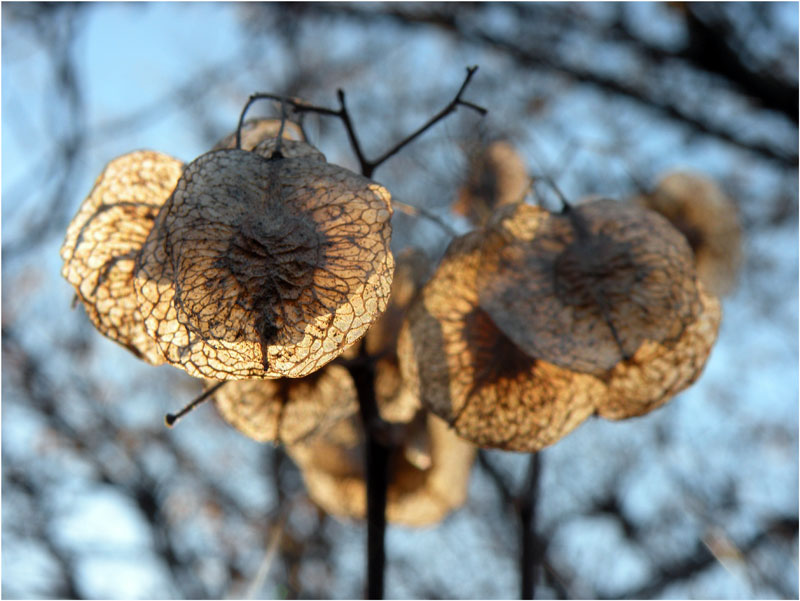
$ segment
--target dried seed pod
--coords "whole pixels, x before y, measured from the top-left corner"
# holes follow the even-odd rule
[[[714,182],[702,176],[689,173],[675,172],[665,176],[651,193],[635,198],[634,202],[662,214],[686,237],[694,253],[698,276],[710,292],[720,297],[733,289],[742,259],[742,234],[735,203],[721,191]]]
[[[385,188],[361,176],[313,157],[266,159],[253,151],[221,150],[205,154],[188,165],[173,194],[160,213],[137,261],[135,286],[145,326],[171,364],[181,367],[193,376],[218,379],[301,377],[317,370],[358,340],[387,305],[394,262],[390,250],[390,197]]]
[[[468,218],[475,225],[480,225],[486,222],[495,208],[509,204],[522,202],[526,196],[530,181],[525,164],[510,142],[500,140],[490,143],[482,148],[470,158],[466,183],[461,189],[457,198],[453,205],[453,211]]]
[[[470,469],[474,460],[475,448],[451,432],[445,423],[430,413],[422,413],[408,426],[394,426],[402,431],[400,448],[391,456],[386,512],[387,520],[392,523],[421,527],[437,523],[466,501]],[[312,440],[307,444],[293,445],[286,449],[301,469],[310,497],[327,512],[337,517],[363,519],[366,513],[366,493],[363,472],[363,434],[357,418],[341,422],[325,435]]]
[[[75,288],[92,322],[101,333],[126,347],[139,357],[155,365],[163,363],[164,359],[155,342],[146,332],[138,309],[133,283],[135,259],[145,240],[160,209],[172,192],[183,170],[183,164],[174,158],[153,151],[137,151],[112,160],[106,167],[70,224],[60,253],[64,261],[62,274]]]
[[[241,149],[249,151],[254,149],[258,144],[270,138],[277,138],[281,124],[281,119],[248,119],[243,125],[241,130],[240,145]],[[285,121],[282,136],[285,140],[306,141],[300,126],[290,121]],[[211,150],[232,149],[236,148],[236,132],[235,131],[222,138]]]
[[[355,385],[348,371],[341,366],[330,365],[304,378],[294,379],[261,380],[257,379],[229,381],[213,395],[215,407],[226,421],[249,437],[260,442],[294,444],[324,433],[341,420],[358,413],[358,403]],[[207,388],[217,383],[213,380],[208,380]]]
[[[403,377],[425,406],[448,422],[459,435],[480,446],[522,451],[535,451],[554,443],[573,429],[594,411],[595,400],[604,392],[602,381],[590,375],[577,373],[528,356],[497,327],[489,314],[478,305],[479,291],[477,287],[484,236],[483,232],[473,232],[452,242],[437,270],[411,308],[399,337],[398,352]]]
[[[700,307],[692,254],[684,238],[661,216],[651,211],[608,200],[598,200],[576,207],[557,215],[525,204],[499,212],[484,250],[477,285],[480,291],[480,304],[504,333],[528,355],[575,371],[602,374],[621,362],[632,358],[646,339],[669,346],[679,339],[686,327],[697,318]]]

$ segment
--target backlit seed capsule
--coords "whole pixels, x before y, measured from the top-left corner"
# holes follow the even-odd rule
[[[156,221],[137,260],[135,287],[145,326],[170,364],[183,368],[192,376],[219,379],[300,377],[317,370],[355,343],[385,308],[389,295],[394,263],[389,247],[391,209],[389,192],[378,184],[326,161],[319,151],[302,142],[283,141],[280,158],[273,154],[277,140],[271,139],[256,147],[255,151],[223,150],[207,153],[189,164]]]
[[[487,228],[453,240],[440,265],[409,312],[399,338],[398,353],[403,377],[425,406],[448,422],[461,436],[478,445],[518,451],[536,451],[559,440],[593,412],[615,420],[650,412],[695,381],[703,369],[717,334],[721,314],[719,304],[697,280],[686,241],[660,216],[607,201],[589,204],[579,215],[579,222],[526,205],[501,210]]]

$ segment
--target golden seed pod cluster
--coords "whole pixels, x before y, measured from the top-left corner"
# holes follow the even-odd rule
[[[393,271],[393,258],[389,247],[391,207],[389,191],[373,181],[325,161],[324,155],[306,142],[273,138],[274,123],[268,127],[257,124],[243,136],[253,151],[225,148],[204,154],[187,165],[158,153],[134,153],[111,162],[71,225],[62,249],[65,276],[75,287],[99,330],[153,363],[167,362],[197,377],[220,379],[299,377],[314,372],[353,345],[387,306]]]
[[[364,437],[355,382],[347,368],[330,362],[336,358],[371,362],[377,408],[394,448],[390,464],[387,517],[391,522],[419,526],[435,523],[464,502],[476,446],[534,452],[559,440],[593,414],[615,420],[641,415],[660,406],[699,377],[715,340],[721,316],[716,294],[729,288],[740,260],[740,230],[729,201],[708,180],[678,173],[665,178],[652,194],[624,204],[598,198],[556,213],[521,203],[530,183],[522,160],[507,142],[494,142],[476,156],[454,209],[481,227],[452,241],[434,275],[423,252],[408,249],[395,259],[390,249],[392,207],[389,192],[377,183],[327,161],[294,124],[254,119],[243,124],[239,149],[233,133],[188,165],[157,152],[137,151],[114,160],[106,167],[69,227],[62,249],[63,271],[98,330],[152,364],[170,363],[216,387],[212,399],[223,420],[258,442],[282,443],[300,468],[312,500],[334,516],[360,518],[365,515]]]
[[[719,304],[696,278],[691,251],[684,238],[659,214],[628,205],[602,199],[556,214],[528,205],[509,206],[498,211],[487,227],[456,239],[410,311],[399,340],[398,352],[403,375],[425,406],[448,422],[459,434],[479,445],[519,451],[534,451],[557,441],[594,412],[613,420],[640,415],[657,407],[698,378],[716,337],[720,316]]]

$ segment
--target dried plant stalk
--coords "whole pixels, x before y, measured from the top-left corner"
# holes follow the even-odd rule
[[[528,356],[497,327],[489,314],[478,305],[479,293],[477,286],[484,235],[480,232],[474,232],[453,240],[436,272],[412,307],[399,337],[398,354],[404,379],[427,407],[451,425],[459,435],[480,446],[522,451],[536,451],[559,440],[593,412],[595,399],[603,392],[603,383],[588,374],[580,374]]]
[[[357,414],[358,410],[357,394],[354,382],[345,368],[335,365],[329,365],[314,373],[301,379],[251,380],[230,381],[213,395],[214,405],[225,420],[247,436],[260,442],[295,444],[325,433],[339,421]],[[206,387],[212,386],[217,381],[209,380]]]
[[[710,292],[718,296],[729,293],[734,287],[742,259],[742,234],[735,203],[710,179],[696,174],[680,172],[675,172],[664,176],[651,193],[634,198],[634,202],[662,214],[686,237],[694,253],[698,276]]]
[[[469,475],[475,454],[475,448],[451,432],[445,423],[430,413],[423,413],[406,426],[395,426],[401,445],[391,458],[386,513],[388,522],[418,527],[435,524],[466,501]],[[363,471],[363,433],[357,419],[342,421],[327,434],[316,438],[306,444],[289,446],[288,451],[300,468],[311,498],[328,513],[337,517],[363,519],[366,513],[366,498]]]
[[[611,200],[600,200],[578,206],[566,213],[554,214],[526,204],[500,211],[484,249],[478,281],[480,303],[501,330],[528,355],[576,371],[601,374],[633,356],[646,339],[668,345],[678,340],[689,323],[696,319],[700,306],[691,251],[684,238],[661,215]]]
[[[190,164],[155,223],[137,263],[136,289],[147,332],[155,339],[169,363],[184,368],[190,375],[215,379],[302,377],[320,368],[358,340],[387,305],[394,262],[389,248],[391,207],[389,193],[382,186],[321,159],[320,155],[268,160],[258,154],[239,150],[220,150],[203,155]]]
[[[93,189],[70,224],[60,253],[65,262],[61,273],[74,287],[92,322],[101,333],[124,346],[139,357],[155,365],[163,363],[164,359],[154,340],[146,333],[138,307],[133,282],[135,259],[151,229],[158,212],[172,192],[183,170],[182,162],[163,154],[150,151],[137,151],[111,161],[98,178]]]

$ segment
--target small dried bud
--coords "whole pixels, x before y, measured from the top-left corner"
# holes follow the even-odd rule
[[[134,283],[147,332],[155,339],[169,363],[184,368],[190,375],[216,379],[302,377],[320,368],[358,340],[387,305],[394,262],[389,248],[391,207],[389,193],[381,186],[346,169],[326,163],[314,148],[299,142],[284,141],[287,156],[292,147],[306,153],[300,158],[267,159],[254,152],[223,150],[205,154],[188,165],[171,198],[161,211],[138,259]],[[264,149],[274,142],[267,139]]]
[[[423,413],[406,426],[393,426],[402,430],[399,436],[402,442],[390,459],[386,514],[388,522],[419,527],[438,523],[450,512],[462,505],[466,501],[469,476],[475,453],[475,448],[452,433],[444,422],[429,413]],[[366,512],[366,494],[363,470],[363,433],[358,420],[354,418],[341,422],[326,434],[311,440],[306,444],[292,445],[286,450],[301,469],[311,499],[327,512],[337,517],[364,519]]]
[[[241,150],[251,151],[260,143],[270,138],[276,138],[280,130],[281,120],[277,119],[252,119],[245,121],[241,130]],[[296,124],[290,121],[285,121],[282,137],[289,140],[305,141],[302,129]],[[231,149],[236,149],[236,132],[232,132],[215,144],[212,150]]]
[[[329,365],[324,368],[301,379],[253,380],[229,381],[216,392],[213,397],[216,408],[226,421],[249,437],[260,442],[294,444],[324,433],[341,420],[358,413],[357,394],[353,380],[345,368],[335,365]],[[206,387],[214,385],[217,381],[209,380]]]
[[[485,223],[496,208],[509,204],[523,202],[530,184],[530,180],[524,162],[510,143],[501,140],[489,144],[470,157],[466,182],[453,205],[453,211],[468,218],[472,224],[479,225]]]
[[[662,214],[685,236],[694,253],[698,276],[710,292],[719,296],[729,293],[733,289],[742,259],[741,229],[735,204],[712,180],[695,174],[676,172],[665,176],[651,193],[633,199],[636,203]]]
[[[137,151],[111,161],[97,180],[93,189],[70,224],[60,253],[65,262],[61,273],[75,288],[92,322],[101,333],[126,347],[139,357],[155,365],[163,363],[164,359],[154,340],[146,332],[138,308],[133,283],[135,259],[153,225],[156,215],[171,193],[183,170],[182,162],[166,155],[150,151]]]

